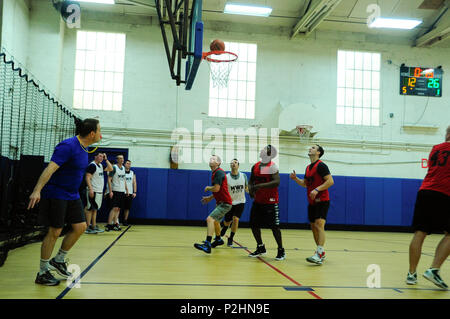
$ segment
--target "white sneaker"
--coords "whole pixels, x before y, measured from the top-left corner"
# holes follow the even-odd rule
[[[313,256],[306,258],[307,261],[311,263],[316,263],[314,264],[322,265],[323,261],[325,258],[325,252],[324,252],[320,255],[316,252]]]
[[[444,282],[440,276],[439,271],[439,269],[433,269],[429,268],[431,269],[427,269],[423,275],[423,277],[435,284],[437,286],[444,289],[448,289],[448,287],[446,283]]]

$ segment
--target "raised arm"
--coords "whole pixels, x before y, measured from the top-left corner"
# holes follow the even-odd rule
[[[296,175],[296,173],[294,169],[293,171],[290,175],[290,178],[293,180],[299,185],[306,188],[307,186],[304,179],[299,179]]]
[[[107,157],[106,153],[103,153],[104,158],[106,162],[107,166],[104,170],[104,171],[109,172],[113,171],[113,167],[112,165],[107,158]]]

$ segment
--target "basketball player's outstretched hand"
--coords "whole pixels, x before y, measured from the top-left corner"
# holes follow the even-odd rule
[[[290,175],[290,177],[293,181],[294,180],[298,177],[296,177],[296,173],[294,169],[293,171]]]
[[[202,196],[201,202],[203,205],[207,204],[209,201],[209,197],[205,196],[203,198]]]
[[[33,192],[30,196],[30,201],[27,210],[34,208],[34,207],[38,202],[39,204],[40,198],[40,192]]]

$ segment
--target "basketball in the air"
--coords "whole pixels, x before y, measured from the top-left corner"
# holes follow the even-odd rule
[[[216,39],[212,41],[210,45],[210,50],[213,51],[225,51],[225,43],[223,41],[219,39]]]

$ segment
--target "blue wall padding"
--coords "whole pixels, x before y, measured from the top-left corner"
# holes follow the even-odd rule
[[[331,202],[327,222],[329,224],[396,226],[411,226],[416,196],[422,181],[414,179],[381,178],[367,177],[333,176],[335,183],[330,189]],[[212,193],[204,193],[204,187],[211,185],[211,171],[205,170],[181,170],[134,167],[138,183],[138,192],[130,213],[130,218],[182,220],[205,220],[208,215],[215,207],[215,201],[203,206],[200,201],[202,197]],[[280,219],[281,223],[308,223],[306,189],[301,187],[289,178],[289,174],[280,174],[281,182],[279,189],[279,197]],[[248,223],[252,201],[246,194],[247,202],[241,221]],[[248,179],[250,174],[246,172]]]
[[[402,182],[402,202],[401,221],[402,225],[411,225],[413,219],[413,215],[417,190],[421,185],[421,181],[408,179],[404,179]]]
[[[346,193],[347,189],[346,184],[346,177],[340,176],[333,176],[335,184],[332,186],[333,188],[329,190],[330,194],[330,207],[328,212],[327,223],[334,224],[345,224],[346,218],[346,208],[347,210],[346,201]]]
[[[383,212],[383,202],[381,194],[383,194],[383,179],[379,178],[365,178],[365,190],[364,199],[365,203],[364,208],[364,218],[365,224],[370,225],[384,225]]]
[[[365,207],[365,181],[363,177],[356,177],[350,178],[346,177],[346,218],[344,224],[355,225],[364,225],[365,216],[364,211]]]

